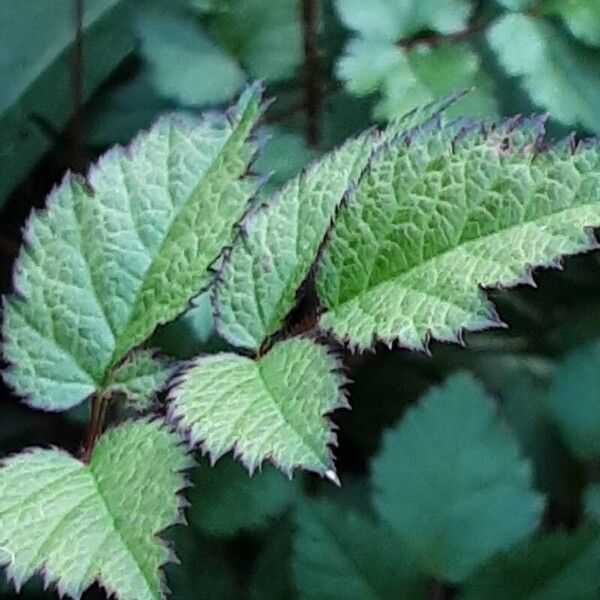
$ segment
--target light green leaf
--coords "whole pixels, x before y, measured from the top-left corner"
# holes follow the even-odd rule
[[[523,14],[510,14],[499,20],[488,32],[488,39],[503,66],[509,74],[521,77],[521,83],[534,102],[550,112],[554,118],[567,125],[580,124],[593,131],[600,132],[600,114],[597,108],[600,103],[600,87],[597,82],[600,71],[600,60],[594,52],[572,42],[556,27],[550,23]]]
[[[48,134],[48,128],[60,133],[69,121],[73,105],[71,77],[74,45],[73,4],[71,0],[30,0],[10,6],[5,2],[0,14],[0,79],[3,83],[0,92],[0,203],[27,174],[53,143]],[[85,102],[101,83],[134,47],[134,36],[129,17],[130,3],[126,0],[87,0],[83,5],[83,41],[82,70],[86,74],[82,92]]]
[[[325,311],[318,322],[321,329],[362,348],[370,347],[377,338],[389,342],[396,339],[405,347],[423,349],[429,337],[454,342],[464,329],[477,330],[499,325],[496,312],[480,288],[531,282],[531,266],[555,264],[562,255],[585,251],[597,246],[586,227],[600,223],[600,195],[599,154],[594,142],[580,142],[574,150],[570,140],[545,149],[541,145],[544,119],[514,119],[490,127],[462,120],[451,125],[435,122],[389,143],[371,161],[354,194],[339,211],[335,227],[323,252],[315,283]]]
[[[163,581],[159,570],[170,558],[170,551],[156,535],[181,519],[177,493],[184,485],[180,472],[190,466],[190,460],[183,450],[177,437],[158,423],[143,420],[128,423],[104,435],[95,447],[89,464],[85,464],[60,450],[35,448],[5,460],[0,472],[0,545],[9,551],[13,559],[6,568],[7,576],[14,581],[17,588],[37,571],[43,569],[47,582],[56,582],[59,594],[77,598],[97,579],[109,595],[114,594],[122,600],[156,600],[164,597]]]
[[[358,95],[381,92],[383,97],[375,107],[375,116],[381,119],[396,118],[416,107],[449,94],[456,89],[476,87],[474,91],[464,97],[458,105],[449,111],[449,115],[466,114],[473,116],[497,116],[498,112],[489,81],[481,69],[478,55],[466,44],[445,44],[432,47],[422,45],[405,52],[394,45],[370,41],[354,40],[349,43],[345,54],[338,63],[338,77],[344,81],[349,91]]]
[[[510,10],[517,11],[525,11],[530,8],[535,4],[536,0],[496,0],[497,2]]]
[[[290,503],[294,486],[270,465],[264,465],[261,470],[250,477],[242,465],[225,457],[212,467],[203,462],[194,472],[192,488],[188,496],[192,506],[189,512],[189,522],[201,531],[214,535],[232,535],[243,529],[252,529],[265,525],[269,519],[284,511]]]
[[[277,0],[277,2],[266,2],[262,0],[220,0],[213,18],[215,29],[223,44],[244,66],[250,77],[276,81],[294,76],[303,56],[300,20],[300,9],[296,0]]]
[[[457,375],[447,381],[444,386],[430,391],[415,408],[410,409],[396,429],[386,434],[382,450],[372,466],[376,490],[375,502],[382,516],[387,519],[406,547],[430,576],[460,583],[475,569],[496,553],[512,546],[528,536],[538,524],[543,508],[541,498],[531,489],[531,475],[529,466],[519,455],[517,444],[497,415],[497,411],[479,384],[465,375]]]
[[[304,600],[367,600],[398,599],[425,600],[427,596],[427,579],[416,571],[411,561],[407,559],[405,550],[387,525],[375,522],[357,512],[345,510],[325,501],[317,502],[306,501],[300,505],[297,513],[293,563],[297,585]]]
[[[460,596],[461,600],[549,600],[596,600],[600,595],[600,537],[597,529],[587,528],[574,533],[555,532],[517,548],[509,553],[496,559],[477,574],[467,586],[465,592]]]
[[[600,2],[597,0],[572,0],[560,1],[551,2],[548,12],[551,14],[556,14],[561,17],[574,36],[579,38],[584,42],[596,46],[600,46]]]
[[[189,123],[174,116],[162,119],[148,132],[138,137],[130,149],[117,148],[108,152],[90,172],[87,184],[69,174],[49,198],[47,213],[32,215],[25,234],[26,244],[22,249],[16,264],[16,286],[19,296],[6,301],[3,328],[5,358],[14,365],[5,377],[34,406],[51,410],[65,410],[104,386],[110,370],[161,323],[168,322],[186,309],[188,302],[213,280],[209,268],[232,237],[232,228],[244,212],[257,186],[255,179],[244,177],[257,146],[250,136],[261,111],[259,88],[248,88],[232,111]]]
[[[139,411],[150,409],[157,393],[163,390],[168,380],[175,370],[176,366],[173,362],[157,356],[154,352],[147,350],[139,350],[134,352],[129,356],[110,373],[105,385],[105,394],[112,394],[116,393],[125,395],[127,405]]]
[[[219,333],[234,345],[258,350],[265,338],[280,329],[286,316],[295,305],[297,290],[311,269],[323,240],[347,188],[355,182],[366,165],[373,147],[379,141],[376,134],[369,132],[349,141],[340,148],[327,155],[288,182],[265,203],[249,214],[242,224],[243,234],[238,237],[231,251],[226,257],[220,273],[213,300]]]
[[[600,483],[595,483],[588,485],[584,492],[584,506],[586,515],[595,521],[600,522]]]
[[[170,394],[171,403],[170,412],[181,430],[189,431],[191,443],[201,445],[214,461],[233,449],[252,473],[267,458],[289,475],[294,467],[302,467],[336,480],[333,461],[328,445],[336,441],[324,414],[347,404],[339,386],[344,382],[336,373],[338,364],[325,348],[306,338],[293,338],[274,345],[268,353],[256,360],[230,353],[223,353],[197,358],[175,381]]]
[[[471,2],[464,0],[372,0],[368,3],[361,0],[337,0],[336,5],[339,17],[346,26],[359,33],[366,39],[395,42],[424,30],[433,30],[442,33],[449,33],[461,30],[466,27],[472,8]]]
[[[150,5],[138,14],[138,28],[142,42],[142,51],[149,65],[152,81],[157,91],[165,97],[177,100],[181,104],[198,106],[222,103],[231,99],[243,86],[246,78],[239,65],[201,30],[191,14],[175,10],[170,6]]]
[[[557,368],[547,396],[547,405],[551,416],[569,448],[581,459],[600,458],[600,341],[597,340],[571,352]]]

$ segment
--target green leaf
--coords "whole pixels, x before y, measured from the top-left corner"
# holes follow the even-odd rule
[[[510,10],[517,11],[525,11],[531,8],[535,4],[536,0],[496,0],[497,2]]]
[[[592,483],[584,490],[584,506],[586,515],[590,518],[600,523],[600,483]]]
[[[233,58],[227,54],[199,28],[192,15],[176,10],[171,6],[149,5],[138,15],[138,28],[142,42],[142,51],[149,65],[152,81],[157,91],[165,97],[176,100],[183,105],[193,105],[200,106],[221,103],[232,99],[245,83],[245,74]]]
[[[557,14],[562,18],[573,35],[581,39],[584,42],[596,46],[600,46],[600,3],[596,0],[568,0],[568,1],[551,2],[548,12],[550,14]]]
[[[553,600],[596,600],[600,594],[600,537],[597,530],[587,527],[575,533],[555,532],[517,548],[513,551],[497,558],[479,572],[467,586],[464,593],[460,596],[461,600]]]
[[[371,161],[356,190],[339,211],[335,227],[323,251],[316,276],[316,289],[325,309],[318,326],[353,345],[366,349],[378,338],[389,343],[397,339],[404,347],[422,349],[430,336],[445,341],[459,341],[463,329],[479,330],[500,324],[494,308],[480,288],[531,283],[531,266],[556,264],[561,255],[579,253],[597,246],[587,227],[600,223],[600,181],[598,173],[598,151],[594,142],[582,142],[573,147],[571,139],[555,146],[542,146],[544,118],[514,119],[490,127],[464,120],[447,125],[437,120],[389,143]]]
[[[460,583],[475,569],[496,553],[512,546],[528,536],[538,524],[543,508],[541,498],[531,488],[530,466],[519,456],[517,444],[498,417],[496,409],[479,384],[466,375],[457,375],[448,380],[443,387],[431,390],[415,408],[410,409],[396,429],[386,434],[382,451],[374,462],[373,474],[376,490],[375,502],[382,516],[389,522],[407,548],[430,576]]]
[[[479,56],[466,44],[445,44],[432,47],[421,45],[405,52],[396,46],[375,41],[357,39],[350,42],[343,57],[338,64],[338,77],[344,81],[350,92],[360,95],[381,91],[384,98],[375,106],[375,116],[381,119],[395,118],[422,104],[447,95],[456,89],[475,87],[475,91],[465,97],[449,114],[468,114],[472,116],[497,116],[498,112],[489,81],[481,70]]]
[[[265,355],[256,360],[230,353],[223,353],[197,358],[175,381],[170,394],[170,414],[178,423],[179,429],[189,431],[191,443],[201,444],[213,462],[233,448],[251,473],[267,458],[289,475],[296,466],[317,472],[337,481],[328,444],[335,443],[335,436],[323,414],[347,405],[339,386],[344,382],[335,372],[339,369],[337,362],[324,347],[306,338],[293,338],[277,344]]]
[[[128,423],[105,434],[95,447],[89,464],[85,464],[60,450],[35,448],[5,460],[0,472],[0,545],[9,551],[13,559],[5,569],[17,587],[42,568],[47,582],[57,582],[59,594],[78,598],[97,579],[109,595],[114,594],[122,600],[154,600],[165,597],[160,569],[170,558],[170,551],[156,535],[181,519],[177,493],[184,485],[180,471],[189,467],[191,461],[182,448],[177,437],[158,423],[143,420]]]
[[[200,530],[213,535],[232,535],[243,529],[250,529],[264,526],[269,519],[284,511],[291,501],[293,486],[282,475],[269,465],[265,465],[259,472],[250,477],[242,465],[227,458],[223,458],[213,468],[204,463],[194,471],[193,481],[194,485],[189,494],[189,499],[192,505],[189,514],[189,522]]]
[[[294,75],[303,58],[299,7],[296,0],[277,0],[277,2],[266,2],[262,0],[220,0],[214,16],[214,27],[223,44],[244,66],[250,77],[273,81],[290,78]]]
[[[346,26],[368,39],[395,42],[424,30],[432,30],[442,33],[449,33],[461,30],[466,27],[472,8],[471,2],[464,0],[376,0],[366,3],[361,0],[337,0],[336,5],[340,18]]]
[[[424,576],[419,574],[406,556],[406,552],[396,537],[385,524],[378,523],[356,512],[347,511],[327,502],[315,502],[305,501],[298,509],[293,563],[297,585],[304,600],[372,600],[408,598],[414,600],[427,599],[427,582]]]
[[[576,456],[584,460],[600,457],[600,341],[597,340],[571,352],[557,368],[547,396],[547,404],[551,417],[559,429],[566,443]]]
[[[165,388],[167,381],[175,371],[176,365],[172,362],[158,356],[153,352],[148,350],[138,350],[130,354],[123,363],[119,364],[106,380],[105,389],[105,394],[123,394],[126,399],[126,404],[138,411],[142,411],[152,408],[156,394]]]
[[[593,131],[600,132],[600,114],[597,109],[600,102],[600,88],[598,84],[599,60],[596,53],[571,41],[556,27],[550,23],[523,14],[510,14],[499,20],[488,32],[488,39],[504,68],[510,75],[519,76],[522,84],[534,102],[550,112],[554,118],[567,125],[580,124]]]
[[[280,329],[286,316],[296,303],[297,291],[311,269],[326,233],[347,188],[357,179],[367,163],[372,149],[378,138],[372,131],[350,141],[312,165],[287,183],[266,202],[249,214],[242,224],[243,234],[238,237],[231,251],[226,257],[220,273],[213,300],[219,333],[234,345],[257,350],[266,338]]]
[[[72,93],[71,76],[73,60],[74,34],[71,0],[30,0],[0,11],[0,80],[4,82],[0,94],[0,203],[28,173],[55,142],[48,134],[48,129],[59,133],[65,128],[71,116],[72,106]],[[87,0],[83,6],[83,40],[82,69],[85,74],[83,89],[83,101],[87,100],[101,83],[134,47],[134,37],[129,17],[129,2],[125,0]]]
[[[90,172],[87,184],[69,174],[48,199],[48,212],[32,215],[25,233],[26,242],[16,263],[16,286],[19,296],[6,301],[3,328],[5,358],[14,365],[5,378],[34,406],[51,410],[67,410],[104,385],[110,371],[133,348],[145,340],[158,325],[169,321],[185,310],[189,301],[213,280],[209,268],[232,237],[232,228],[244,212],[257,186],[255,179],[244,176],[257,147],[249,138],[261,111],[259,87],[248,88],[232,111],[189,123],[174,116],[162,119],[147,133],[140,135],[129,150],[117,148],[108,152]]]

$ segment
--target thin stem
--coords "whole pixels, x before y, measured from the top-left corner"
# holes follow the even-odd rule
[[[73,116],[71,130],[71,166],[76,170],[81,170],[84,165],[82,152],[83,124],[82,108],[83,102],[83,38],[82,34],[83,22],[83,0],[73,0],[73,16],[75,35],[73,54],[71,80],[72,110]]]
[[[446,593],[446,589],[442,581],[438,580],[434,580],[431,584],[429,588],[429,594],[428,596],[430,600],[445,600],[447,596]]]
[[[409,50],[415,46],[420,45],[425,45],[432,46],[444,43],[458,42],[467,39],[484,32],[492,24],[490,23],[471,26],[463,30],[457,32],[446,34],[430,35],[404,39],[399,41],[398,45],[405,50]]]
[[[82,458],[83,463],[89,463],[95,443],[100,434],[104,420],[105,415],[108,402],[108,398],[103,393],[96,393],[91,400],[90,411],[90,419],[84,443]]]
[[[317,28],[317,15],[318,11],[317,0],[301,0],[302,20],[304,47],[304,84],[306,119],[306,137],[309,145],[314,146],[318,144],[319,138],[319,127],[320,93],[318,77],[318,51]]]

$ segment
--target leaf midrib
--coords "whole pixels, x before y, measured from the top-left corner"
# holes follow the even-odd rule
[[[539,221],[557,216],[572,211],[578,210],[583,207],[596,205],[599,202],[585,202],[545,214],[534,219],[524,221],[511,225],[500,230],[487,233],[475,239],[470,239],[429,257],[420,263],[412,266],[408,269],[400,273],[395,274],[378,282],[374,285],[362,290],[350,298],[332,306],[327,307],[327,311],[324,315],[328,313],[353,302],[361,296],[369,293],[381,286],[391,283],[404,277],[419,269],[423,268],[430,263],[446,255],[451,254],[461,248],[480,243],[485,240],[491,239],[496,236],[501,236],[515,229],[534,224]],[[477,282],[483,285],[491,285],[491,283],[481,282]],[[590,227],[595,226],[591,223]]]

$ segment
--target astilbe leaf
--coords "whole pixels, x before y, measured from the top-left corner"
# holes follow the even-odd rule
[[[299,337],[277,343],[264,356],[254,359],[231,353],[222,353],[199,357],[175,377],[170,394],[170,416],[182,431],[188,432],[192,444],[200,446],[214,461],[232,449],[252,473],[265,460],[269,460],[289,475],[296,466],[319,473],[337,482],[333,461],[328,445],[336,442],[331,426],[323,415],[347,404],[341,389],[344,379],[338,372],[339,364],[324,346],[317,344],[310,339]]]
[[[186,485],[181,471],[191,466],[191,459],[182,447],[178,437],[157,421],[137,420],[111,430],[100,439],[93,451],[88,465],[61,450],[34,448],[4,460],[0,472],[0,545],[11,558],[6,568],[8,578],[13,580],[17,589],[36,572],[43,572],[47,584],[56,583],[60,594],[78,598],[95,581],[122,600],[157,600],[165,596],[165,588],[160,567],[171,559],[171,552],[156,534],[181,520],[181,501],[177,494]]]
[[[111,368],[118,364],[131,348],[143,342],[159,324],[172,320],[187,307],[189,301],[212,281],[211,266],[232,238],[232,229],[244,212],[258,185],[257,178],[245,176],[257,148],[251,132],[262,113],[260,85],[247,88],[231,111],[206,115],[201,121],[191,121],[175,116],[160,119],[150,131],[139,136],[129,149],[116,148],[106,153],[90,171],[87,183],[69,174],[48,198],[47,212],[34,214],[26,226],[25,241],[15,267],[15,285],[18,295],[5,302],[3,333],[5,357],[13,366],[5,375],[8,382],[35,407],[51,410],[68,409],[104,385]]]
[[[415,349],[424,349],[430,336],[445,341],[458,341],[463,329],[478,330],[501,324],[493,307],[480,287],[506,287],[532,282],[531,271],[534,266],[557,266],[561,257],[597,247],[589,227],[600,223],[600,183],[599,154],[595,142],[575,142],[570,138],[558,144],[546,146],[543,141],[544,118],[514,119],[492,126],[460,121],[449,124],[438,118],[384,145],[374,156],[354,192],[340,210],[329,240],[324,247],[315,282],[324,309],[318,326],[354,346],[369,348],[379,339]]]

